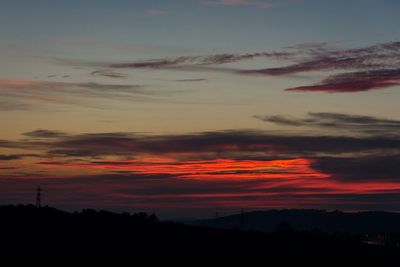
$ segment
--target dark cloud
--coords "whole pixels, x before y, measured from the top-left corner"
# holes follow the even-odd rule
[[[0,161],[5,161],[20,160],[24,158],[40,158],[44,157],[44,155],[36,154],[12,154],[8,155],[0,155]],[[4,167],[3,169],[5,169]]]
[[[49,146],[49,142],[46,140],[34,140],[36,141],[29,140],[31,141],[23,140],[0,140],[0,147],[5,148],[7,148],[31,150],[45,151]]]
[[[262,52],[242,54],[234,54],[230,53],[200,56],[184,56],[173,58],[168,58],[154,59],[138,61],[118,63],[100,62],[86,62],[58,59],[53,61],[57,64],[86,66],[91,67],[100,67],[110,69],[172,69],[183,70],[187,69],[191,70],[195,69],[199,70],[204,69],[209,70],[208,65],[217,65],[231,63],[258,58],[264,58],[287,59],[291,58],[294,53],[283,51],[281,52]]]
[[[54,157],[56,156],[61,157],[95,157],[103,155],[116,155],[125,154],[119,152],[113,153],[115,152],[111,151],[108,153],[104,151],[92,150],[69,149],[52,149],[47,152],[48,157],[49,156]]]
[[[164,195],[175,195],[175,197],[192,195],[195,194],[201,195],[202,194],[222,194],[227,193],[234,194],[246,192],[261,192],[264,190],[256,190],[256,186],[262,184],[263,182],[257,180],[245,181],[229,181],[223,180],[219,181],[207,180],[188,180],[184,182],[180,179],[174,179],[174,177],[169,177],[165,179],[165,176],[163,180],[154,180],[150,182],[147,180],[142,180],[144,183],[131,188],[121,188],[120,191],[127,194],[138,195],[153,195],[162,197]],[[252,187],[255,187],[253,190]]]
[[[307,118],[296,118],[276,115],[272,116],[256,116],[254,117],[260,120],[277,124],[282,125],[298,127],[307,127],[326,128],[335,130],[335,132],[345,130],[357,133],[380,134],[400,134],[400,120],[395,120],[385,119],[369,116],[354,115],[338,113],[318,113],[309,113]]]
[[[66,60],[54,60],[58,64],[76,65],[107,69],[102,72],[98,70],[92,72],[93,75],[100,75],[112,77],[120,77],[118,73],[113,73],[111,69],[160,69],[198,71],[208,71],[225,72],[248,75],[280,76],[311,72],[341,72],[324,79],[320,83],[292,88],[288,88],[287,91],[297,91],[302,92],[317,91],[334,93],[349,92],[358,92],[384,88],[399,85],[400,42],[388,42],[359,48],[341,49],[331,46],[325,43],[315,44],[306,44],[287,47],[283,51],[239,54],[228,53],[200,56],[186,56],[117,63],[103,62],[85,62]],[[256,69],[238,69],[214,66],[254,59],[257,58],[265,58],[291,62],[292,64],[277,67]]]
[[[313,167],[322,172],[331,174],[334,179],[348,182],[372,180],[379,182],[389,181],[398,182],[400,181],[400,154],[395,155],[381,156],[368,155],[370,156],[352,158],[320,158],[314,162]]]
[[[214,65],[232,63],[240,61],[258,58],[272,58],[276,59],[298,61],[297,63],[281,67],[252,70],[236,70],[237,73],[246,74],[260,74],[276,76],[292,74],[303,72],[316,71],[341,70],[376,69],[388,69],[397,67],[400,62],[400,42],[391,42],[355,49],[340,49],[329,47],[325,44],[317,44],[301,45],[290,47],[285,51],[252,53],[242,54],[233,54],[229,53],[203,56],[185,56],[173,58],[156,59],[123,63],[95,63],[75,62],[78,64],[92,66],[101,66],[111,68],[129,68],[133,69],[148,68],[183,68],[188,67]],[[56,62],[67,64],[71,64],[71,61],[66,61],[60,60]]]
[[[183,162],[190,160],[233,159],[240,160],[271,160],[297,158],[304,158],[311,159],[313,163],[312,167],[320,173],[329,174],[335,180],[348,182],[377,179],[383,181],[396,180],[400,179],[398,167],[400,155],[400,139],[395,137],[375,136],[363,137],[341,136],[289,136],[247,131],[227,131],[223,132],[210,132],[186,135],[154,136],[133,136],[121,133],[97,135],[83,135],[67,137],[50,144],[49,149],[59,149],[48,151],[49,155],[64,157],[95,157],[111,155],[126,156],[136,156],[142,154],[171,157]],[[254,171],[233,169],[229,171],[211,171],[205,174],[212,176],[256,174],[261,175],[265,173],[274,174],[271,170],[258,170]],[[364,117],[343,117],[342,121],[354,121],[358,123],[370,121],[374,118]],[[96,161],[92,164],[111,164],[103,161]],[[174,165],[179,166],[179,161]],[[279,170],[276,174],[280,174]]]
[[[291,65],[275,68],[270,68],[264,69],[243,71],[243,73],[253,74],[262,74],[275,76],[299,73],[301,72],[339,70],[348,70],[371,69],[375,70],[397,68],[400,62],[400,42],[390,42],[361,48],[351,49],[337,49],[329,47],[325,44],[319,44],[291,47],[297,51],[293,55],[297,55],[300,62]]]
[[[52,138],[63,137],[67,135],[66,133],[60,131],[48,130],[39,129],[29,132],[23,133],[23,135],[31,137],[42,138]]]
[[[208,81],[207,79],[203,78],[199,78],[197,79],[183,79],[175,80],[173,81],[180,82],[197,82]]]
[[[286,126],[302,126],[307,125],[312,122],[313,122],[313,120],[303,119],[294,119],[296,118],[287,117],[279,115],[265,116],[255,115],[254,118],[267,122],[269,122]]]
[[[257,175],[280,175],[285,178],[286,169],[243,169],[233,167],[219,170],[214,160],[228,159],[237,161],[250,160],[269,162],[275,160],[304,159],[316,173],[331,175],[330,181],[347,182],[369,181],[388,182],[397,182],[400,178],[400,138],[393,135],[336,136],[316,135],[285,135],[254,131],[234,131],[206,132],[181,135],[166,135],[150,136],[128,133],[112,133],[65,135],[55,131],[41,130],[32,132],[34,137],[40,137],[40,139],[25,139],[14,141],[0,140],[0,147],[40,151],[42,160],[36,165],[43,167],[54,165],[61,167],[77,167],[83,169],[96,169],[114,173],[127,178],[125,171],[135,172],[143,168],[158,169],[160,172],[154,172],[155,178],[165,174],[169,182],[196,174],[192,169],[185,169],[186,164],[205,164],[206,168],[201,171],[201,175],[220,177],[232,175],[246,175],[257,181]],[[397,127],[398,122],[394,120],[377,119],[373,117],[326,113],[310,113],[310,119],[301,119],[296,122],[286,119],[280,120],[273,117],[272,121],[292,125],[303,125],[315,127],[367,127],[363,130],[369,130],[374,127],[380,128]],[[144,157],[158,157],[173,160],[173,163],[145,162],[139,161]],[[0,160],[18,160],[21,156],[3,155]],[[140,178],[151,179],[152,174],[146,174],[136,173]],[[182,171],[173,175],[167,172],[174,167]],[[269,178],[274,187],[279,186],[280,181]],[[303,177],[298,177],[298,187],[308,170],[304,170]],[[116,160],[128,158],[132,160]]]
[[[115,63],[107,65],[105,65],[111,68],[118,68],[116,69],[125,68],[137,69],[144,68],[161,68],[178,65],[188,61],[193,61],[198,57],[178,57],[180,58],[172,59],[159,59],[153,60],[143,61],[124,63]]]
[[[0,200],[13,203],[31,201],[38,183],[43,186],[47,203],[59,206],[63,205],[142,208],[163,210],[185,208],[192,210],[214,207],[302,207],[352,207],[390,207],[400,199],[396,185],[400,180],[400,137],[382,135],[355,136],[287,135],[256,131],[227,131],[194,133],[190,134],[149,136],[141,134],[118,132],[114,133],[66,134],[57,131],[37,130],[29,133],[35,137],[12,141],[0,140],[0,147],[40,151],[41,156],[28,171],[15,171],[13,166],[0,166],[1,170],[14,172],[10,175],[0,174],[0,185],[3,190]],[[282,123],[320,127],[326,120],[333,124],[356,125],[378,125],[382,127],[392,127],[397,121],[364,116],[329,113],[310,113],[310,119],[301,119],[295,123],[288,119]],[[1,155],[0,160],[18,160],[22,155]],[[168,160],[150,160],[155,157]],[[295,159],[289,163],[283,159]],[[71,173],[63,168],[72,168]],[[256,159],[261,162],[249,162]],[[378,206],[374,201],[381,201]]]
[[[127,77],[127,75],[122,73],[119,73],[109,69],[103,69],[101,70],[96,70],[91,72],[90,75],[95,76],[101,76],[109,78],[123,78]]]
[[[376,89],[382,89],[400,84],[400,71],[398,67],[400,63],[400,42],[390,42],[361,48],[351,49],[337,49],[329,47],[325,44],[292,47],[297,50],[296,56],[298,55],[297,63],[282,67],[251,70],[247,70],[237,71],[241,74],[260,74],[264,75],[277,76],[301,73],[315,71],[348,71],[346,72],[333,75],[314,85],[303,86],[285,89],[288,91],[317,91],[334,93],[366,91]]]
[[[5,161],[18,160],[22,158],[20,155],[0,155],[0,161]]]
[[[312,136],[287,136],[266,134],[254,132],[242,132],[228,131],[226,132],[212,132],[189,135],[144,137],[120,136],[115,136],[111,135],[105,136],[76,136],[60,140],[50,145],[57,149],[63,149],[64,153],[70,150],[74,153],[78,151],[82,152],[87,151],[91,154],[102,155],[133,155],[137,153],[164,154],[178,154],[192,153],[199,158],[204,157],[209,157],[211,153],[213,157],[245,157],[250,154],[253,156],[257,152],[264,157],[273,154],[284,156],[307,156],[320,153],[341,153],[348,152],[365,151],[377,149],[400,149],[400,140],[391,138],[379,137],[362,138],[354,137]]]
[[[333,75],[327,78],[320,83],[313,85],[295,87],[286,89],[286,91],[308,92],[314,91],[318,92],[339,93],[345,93],[366,91],[386,88],[400,85],[400,69],[384,69],[382,70],[374,70],[368,71],[347,73],[341,74]]]
[[[288,185],[261,187],[264,181],[243,181],[239,180],[227,181],[215,181],[187,180],[176,179],[172,176],[164,175],[113,174],[101,175],[93,175],[66,177],[62,176],[42,176],[26,174],[22,175],[0,175],[0,186],[3,190],[0,200],[5,203],[32,203],[38,183],[42,186],[45,196],[43,200],[45,204],[70,209],[80,209],[84,207],[97,207],[115,210],[145,210],[149,212],[156,212],[160,215],[178,213],[179,215],[210,216],[210,210],[224,212],[235,213],[244,207],[251,209],[280,208],[302,208],[335,209],[353,210],[372,209],[397,210],[400,198],[400,194],[397,190],[390,191],[355,193],[339,192],[325,188],[304,188]]]
[[[265,58],[286,59],[290,59],[293,55],[293,53],[285,51],[281,51],[283,52],[262,52],[258,53],[236,54],[222,54],[206,56],[202,57],[199,63],[197,64],[221,64],[232,63],[240,61],[253,59],[258,58]]]
[[[312,60],[308,61],[283,67],[262,69],[256,70],[247,70],[241,71],[238,73],[247,74],[261,74],[275,76],[279,76],[304,72],[332,70],[351,69],[366,67],[375,67],[372,65],[361,65],[356,59],[352,58],[333,58],[326,56],[327,57],[320,56],[322,57]]]
[[[315,135],[290,135],[274,134],[257,131],[221,131],[219,132],[206,132],[181,135],[146,136],[124,133],[84,134],[55,137],[50,140],[26,140],[14,141],[0,140],[0,147],[31,149],[43,151],[53,156],[66,156],[89,157],[105,155],[133,156],[137,154],[169,154],[175,158],[210,159],[214,158],[253,159],[289,158],[300,157],[315,157],[321,154],[332,155],[347,153],[389,153],[400,152],[400,139],[395,136],[384,135],[380,136],[371,135],[367,136],[337,136]]]

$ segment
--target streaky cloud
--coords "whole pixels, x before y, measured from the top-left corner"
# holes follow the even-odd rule
[[[203,78],[199,78],[197,79],[184,79],[174,80],[172,81],[179,82],[199,82],[208,81],[208,79]]]
[[[241,75],[284,76],[314,72],[336,72],[316,84],[287,88],[286,91],[303,92],[324,92],[331,93],[360,92],[386,88],[399,85],[400,41],[394,41],[357,48],[345,49],[338,48],[325,43],[306,44],[287,47],[281,51],[245,53],[241,54],[225,53],[211,55],[170,57],[129,62],[91,62],[76,60],[55,59],[53,63],[58,64],[106,69],[154,69],[201,72],[199,71],[224,72]],[[291,62],[291,64],[283,66],[257,69],[242,69],[218,65],[223,65],[258,58],[265,58]],[[119,75],[108,71],[102,74],[96,70],[91,73],[112,77]],[[243,3],[249,1],[234,1],[230,3]]]
[[[128,76],[125,74],[116,72],[112,70],[108,69],[99,69],[101,70],[96,70],[91,72],[90,75],[95,76],[100,76],[110,78],[125,78]]]
[[[274,6],[270,1],[265,1],[259,0],[261,1],[249,0],[208,0],[210,1],[205,1],[206,4],[211,5],[230,6],[250,6],[258,8],[265,9],[270,8]]]
[[[191,69],[195,68],[199,70],[209,65],[218,65],[237,62],[245,60],[249,60],[257,58],[265,58],[288,59],[292,57],[294,53],[283,51],[278,52],[260,52],[241,54],[226,53],[200,56],[183,56],[172,58],[164,58],[127,62],[91,62],[79,60],[55,59],[49,61],[55,64],[78,66],[95,67],[113,69],[176,69],[178,70],[187,68]]]
[[[398,86],[400,85],[400,69],[383,69],[381,70],[374,70],[358,72],[345,73],[341,74],[333,75],[325,79],[320,83],[312,85],[295,87],[286,89],[286,91],[305,92],[317,92],[340,93],[347,93],[360,92],[372,90],[384,89],[389,87]]]
[[[68,136],[66,135],[68,134],[60,131],[49,130],[40,129],[32,131],[28,132],[22,134],[29,137],[42,138],[55,138]]]
[[[12,98],[8,99],[5,96],[2,101],[1,99],[0,102],[0,110],[5,111],[9,111],[13,110],[18,111],[27,111],[32,109],[32,105],[31,105],[28,103],[19,100],[11,99]]]
[[[335,132],[340,131],[349,131],[355,133],[361,133],[377,135],[391,135],[400,134],[400,121],[398,120],[387,119],[370,116],[365,116],[339,113],[319,112],[316,113],[310,112],[306,118],[297,118],[286,116],[275,115],[271,116],[262,116],[256,115],[255,118],[263,121],[285,126],[302,127],[310,127],[334,130]]]
[[[389,137],[381,134],[363,137],[317,135],[313,136],[301,135],[277,135],[255,131],[226,131],[222,132],[208,132],[184,135],[144,136],[119,133],[114,133],[94,135],[80,135],[60,138],[58,142],[52,142],[48,148],[49,155],[63,157],[75,156],[96,157],[104,155],[134,156],[139,158],[144,155],[160,156],[174,159],[174,163],[153,163],[150,168],[162,169],[163,164],[174,166],[181,164],[193,164],[191,168],[199,170],[201,161],[212,162],[221,159],[227,161],[238,161],[228,163],[233,166],[226,172],[219,168],[219,173],[208,171],[207,176],[226,177],[262,175],[264,171],[272,175],[272,169],[249,170],[232,167],[238,164],[254,161],[251,166],[256,167],[256,162],[264,162],[264,168],[268,162],[285,159],[288,163],[292,159],[302,158],[310,160],[312,168],[318,172],[330,175],[332,179],[343,180],[349,182],[356,180],[374,180],[382,178],[382,180],[398,180],[400,175],[397,165],[400,154],[400,138],[393,136]],[[338,123],[347,123],[358,125],[365,125],[374,121],[376,125],[397,125],[398,121],[380,120],[370,117],[344,116],[340,114],[330,114],[322,113],[313,115],[317,118],[329,117]],[[386,164],[382,165],[380,176],[375,171],[367,176],[362,166],[370,164],[370,166],[377,166],[386,159]],[[338,162],[338,169],[330,171],[332,161]],[[127,162],[126,167],[135,169]],[[51,149],[64,149],[58,152]],[[123,168],[120,163],[117,169]],[[295,166],[294,162],[288,165]]]
[[[0,155],[0,161],[7,161],[18,160],[22,158],[20,155]]]
[[[291,47],[297,51],[298,58],[297,63],[282,67],[250,70],[242,70],[237,72],[238,74],[277,76],[319,71],[346,71],[346,72],[335,74],[328,77],[316,84],[296,87],[286,89],[286,91],[303,92],[316,92],[339,93],[360,92],[381,89],[400,85],[400,71],[398,67],[400,63],[400,42],[389,42],[361,48],[347,49],[338,49],[327,47],[326,44],[319,44]]]
[[[81,98],[96,98],[100,99],[104,98],[127,101],[155,101],[156,92],[147,89],[144,85],[128,84],[112,84],[92,82],[60,82],[44,81],[22,80],[0,80],[0,95],[3,99],[0,103],[0,109],[5,109],[8,107],[15,110],[29,110],[40,107],[33,105],[38,101],[52,104],[75,105],[93,107],[89,102]]]
[[[78,93],[92,95],[96,95],[96,92],[112,92],[116,94],[121,92],[130,93],[146,93],[139,89],[143,89],[143,85],[117,84],[107,84],[92,82],[83,82],[79,83],[67,82],[55,82],[43,81],[21,80],[0,80],[0,92],[10,90],[10,89],[17,93],[20,91],[27,90],[51,90],[65,92]],[[80,89],[81,91],[75,90]]]
[[[359,181],[374,180],[378,182],[383,181],[391,181],[395,182],[399,181],[400,173],[400,155],[396,155],[376,156],[372,155],[364,157],[343,158],[339,157],[332,157],[320,158],[313,162],[313,167],[324,173],[329,173],[338,180],[347,181]]]
[[[87,150],[87,156],[98,155],[116,155],[155,154],[167,154],[179,158],[179,154],[188,157],[190,153],[193,159],[206,159],[220,157],[237,159],[250,157],[254,159],[258,157],[262,159],[269,158],[273,155],[285,158],[295,157],[314,156],[321,153],[330,154],[352,153],[378,151],[398,151],[400,147],[400,139],[393,135],[383,135],[382,132],[367,136],[347,135],[338,136],[332,135],[277,134],[260,131],[227,131],[205,132],[177,135],[144,135],[128,133],[113,133],[83,134],[52,136],[52,134],[41,134],[44,130],[38,134],[44,139],[36,140],[0,140],[0,147],[19,148],[47,151],[52,155],[71,155],[78,154],[84,156]]]

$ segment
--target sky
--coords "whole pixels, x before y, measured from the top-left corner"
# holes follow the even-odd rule
[[[291,208],[336,209],[347,211],[376,210],[400,211],[400,37],[399,0],[203,0],[171,1],[85,0],[75,1],[45,0],[1,0],[0,8],[0,204],[34,203],[37,185],[43,187],[43,204],[69,210],[91,208],[133,212],[140,211],[154,212],[163,218],[189,218],[238,213],[241,209],[250,210]]]

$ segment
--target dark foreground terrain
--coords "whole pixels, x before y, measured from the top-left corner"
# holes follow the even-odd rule
[[[243,219],[247,230],[251,230],[265,232],[272,232],[276,230],[277,226],[280,222],[286,222],[290,224],[295,231],[312,231],[316,229],[325,232],[335,233],[342,232],[357,234],[394,233],[400,233],[400,213],[376,211],[362,212],[350,212],[315,210],[289,209],[284,210],[272,210],[247,212],[243,215],[239,214],[215,218],[208,220],[196,221],[191,224],[202,226],[211,226],[219,228],[230,229],[234,227],[240,227]]]
[[[374,245],[366,244],[359,235],[340,233],[328,233],[316,230],[299,232],[294,232],[290,226],[284,223],[280,224],[274,233],[266,233],[233,229],[219,229],[158,221],[156,216],[143,213],[135,214],[118,214],[105,211],[84,210],[78,213],[69,213],[47,207],[38,209],[31,205],[26,206],[0,206],[0,262],[12,262],[13,266],[65,265],[80,266],[83,261],[90,263],[89,266],[109,262],[113,265],[118,262],[138,263],[144,257],[148,262],[170,257],[178,257],[182,259],[189,257],[201,258],[215,256],[231,259],[242,257],[255,258],[263,257],[263,263],[275,261],[284,262],[314,261],[318,263],[346,263],[350,262],[365,263],[387,263],[400,260],[400,249],[395,246]],[[1,266],[12,266],[9,264]]]

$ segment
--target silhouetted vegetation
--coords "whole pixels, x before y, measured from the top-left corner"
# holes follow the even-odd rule
[[[271,232],[275,231],[278,225],[283,222],[287,223],[296,231],[314,231],[318,229],[325,232],[336,233],[342,232],[355,234],[376,233],[400,233],[400,213],[394,213],[377,211],[361,212],[347,212],[335,211],[329,212],[322,210],[287,209],[285,210],[273,210],[249,212],[245,214],[246,228],[252,230],[266,232]],[[234,227],[239,227],[242,219],[242,215],[238,214],[219,218],[217,222],[213,219],[194,222],[194,224],[202,226],[209,226],[216,225],[221,228],[230,229]]]
[[[318,231],[295,232],[290,222],[283,222],[275,227],[276,231],[272,233],[264,233],[252,231],[242,231],[238,229],[219,229],[208,227],[193,226],[176,223],[159,221],[156,216],[143,213],[132,214],[126,213],[119,214],[106,211],[84,210],[80,212],[69,213],[48,207],[39,208],[29,205],[27,206],[0,206],[0,216],[1,256],[3,261],[11,260],[19,266],[38,264],[50,259],[56,260],[54,267],[66,262],[75,263],[79,260],[86,259],[93,263],[103,263],[104,260],[137,262],[138,257],[148,257],[148,260],[165,257],[199,257],[216,256],[233,258],[242,257],[265,257],[269,260],[290,261],[323,259],[330,262],[353,261],[370,263],[375,261],[380,263],[398,260],[400,254],[399,247],[371,245],[364,243],[359,235],[343,234],[335,234]]]

